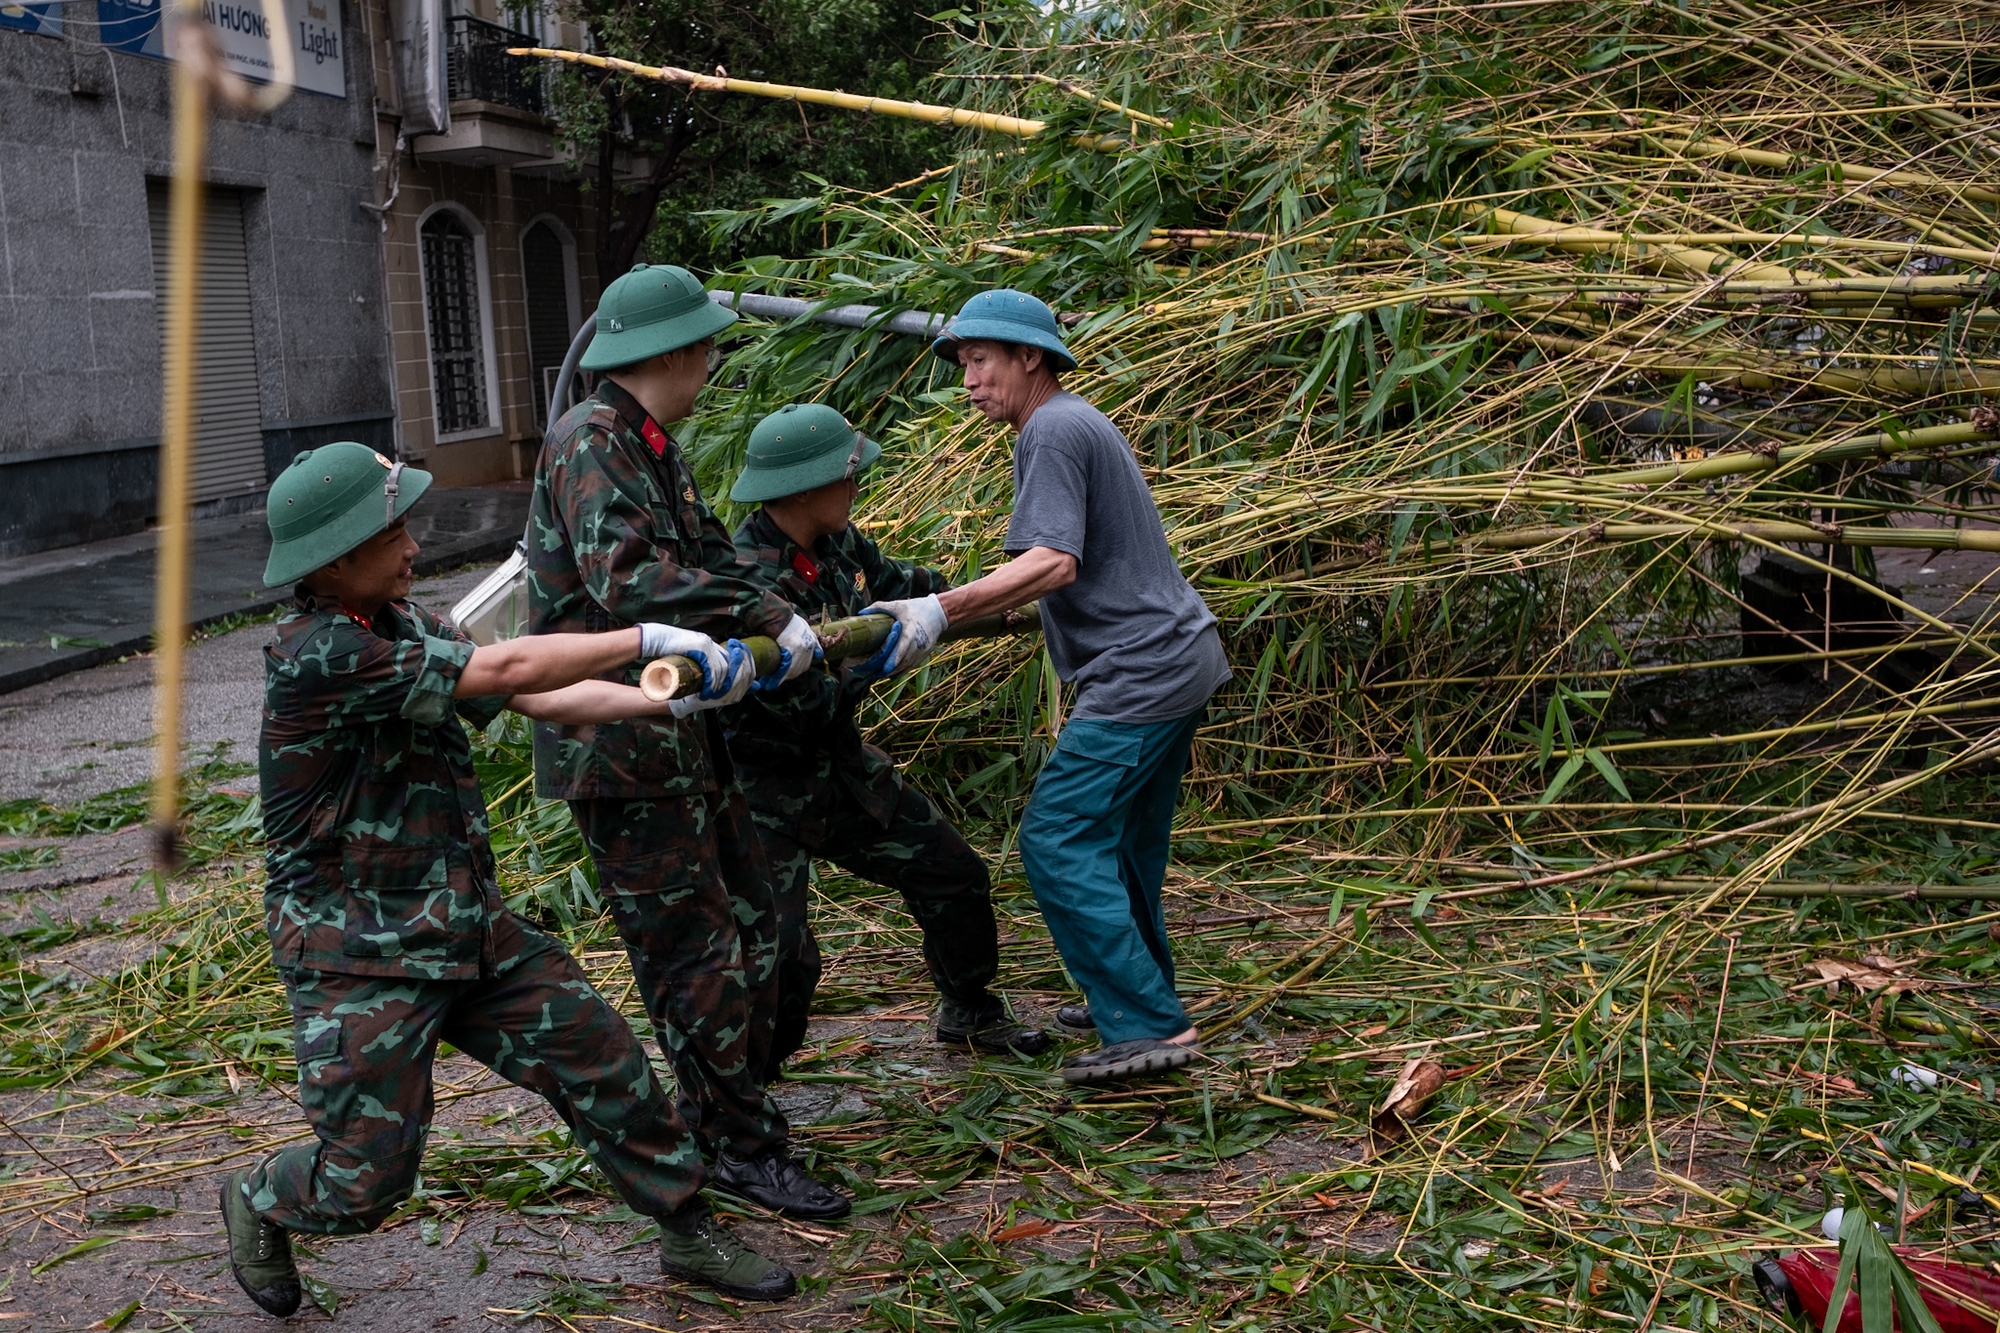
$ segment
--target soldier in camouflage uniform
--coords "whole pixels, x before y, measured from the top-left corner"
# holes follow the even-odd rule
[[[998,973],[997,931],[984,861],[926,797],[903,779],[885,752],[863,741],[853,715],[881,667],[872,661],[808,675],[782,689],[759,693],[726,714],[730,749],[774,877],[779,919],[780,1005],[768,1076],[803,1043],[822,959],[808,919],[810,870],[816,856],[867,880],[898,890],[923,934],[923,955],[941,998],[936,1037],[942,1042],[997,1054],[1040,1055],[1049,1037],[1012,1019],[1003,1001],[988,990]],[[888,557],[849,520],[860,472],[878,459],[880,446],[858,435],[831,406],[794,404],[768,416],[754,431],[731,499],[761,505],[739,528],[734,540],[797,610],[816,622],[856,615],[873,600],[922,597],[951,586],[938,571]]]
[[[783,1299],[795,1290],[792,1276],[709,1224],[699,1150],[658,1083],[631,1027],[591,986],[566,950],[503,906],[488,840],[486,811],[462,719],[484,727],[504,708],[580,724],[660,711],[634,688],[585,679],[638,658],[688,650],[725,671],[730,655],[706,637],[652,624],[609,635],[570,635],[479,648],[407,597],[415,551],[403,518],[431,480],[358,444],[338,443],[302,453],[271,488],[269,586],[298,581],[296,600],[266,651],[267,697],[259,751],[267,848],[266,929],[293,1011],[300,1100],[316,1139],[275,1152],[224,1181],[221,1203],[234,1275],[259,1307],[282,1318],[300,1303],[288,1234],[353,1235],[377,1228],[412,1189],[433,1112],[432,1063],[443,1040],[547,1099],[628,1206],[661,1221],[663,1271],[752,1299]]]
[[[720,730],[709,716],[691,723],[665,718],[589,726],[541,725],[535,729],[537,793],[568,801],[598,871],[599,885],[628,949],[648,1014],[677,1075],[680,1111],[712,1160],[714,1184],[786,1215],[824,1219],[846,1214],[849,1199],[810,1176],[789,1152],[787,1123],[763,1087],[776,1013],[777,919],[767,870]],[[781,644],[783,664],[761,686],[774,687],[811,669],[819,646],[808,624],[760,580],[703,500],[685,458],[663,427],[688,416],[710,369],[714,336],[735,320],[682,268],[641,265],[612,284],[601,300],[583,368],[608,372],[594,391],[552,427],[537,463],[528,542],[530,633],[591,630],[655,620],[718,636],[771,635]],[[619,678],[636,684],[637,665]]]

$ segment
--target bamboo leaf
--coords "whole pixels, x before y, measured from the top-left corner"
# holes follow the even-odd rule
[[[120,1237],[96,1237],[81,1242],[31,1267],[31,1274],[38,1275],[57,1266],[117,1243]]]
[[[1571,754],[1559,768],[1554,778],[1537,800],[1538,804],[1547,805],[1556,801],[1587,761],[1583,755]]]
[[[1610,758],[1600,748],[1590,747],[1582,752],[1608,785],[1624,800],[1631,800],[1632,796],[1621,776]]]
[[[1520,172],[1531,171],[1559,150],[1556,145],[1546,145],[1529,150],[1498,169],[1496,174],[1504,176]]]

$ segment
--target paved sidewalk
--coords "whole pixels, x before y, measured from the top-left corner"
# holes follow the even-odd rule
[[[151,641],[157,532],[147,532],[0,561],[0,694],[149,649]],[[531,483],[519,482],[432,491],[414,511],[410,528],[422,549],[415,565],[420,575],[505,557],[519,538],[526,519]],[[270,540],[260,511],[196,523],[189,604],[191,624],[201,628],[234,615],[267,612],[290,598],[289,588],[266,589],[261,580]]]
[[[0,695],[0,801],[33,797],[61,805],[150,779],[154,732],[154,657],[147,653]],[[229,759],[254,763],[263,702],[264,672],[262,652],[272,633],[267,615],[242,628],[197,641],[187,651],[183,692],[184,756],[190,764],[204,759],[220,745]],[[443,613],[483,578],[491,566],[484,564],[417,582],[411,596],[428,609]],[[0,894],[71,880],[73,855],[65,850],[61,869],[0,875]],[[0,837],[0,853],[10,846]]]

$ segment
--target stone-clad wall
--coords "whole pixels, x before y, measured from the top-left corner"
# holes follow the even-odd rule
[[[159,422],[160,358],[146,184],[171,170],[170,65],[98,47],[95,0],[67,0],[61,38],[0,28],[0,487],[0,556],[135,531],[152,516]],[[378,200],[374,77],[363,3],[343,5],[348,93],[345,99],[298,93],[268,117],[217,120],[211,139],[211,181],[246,191],[244,214],[262,420],[270,461],[282,463],[299,444],[344,436],[390,448],[393,404],[379,222],[359,204]]]

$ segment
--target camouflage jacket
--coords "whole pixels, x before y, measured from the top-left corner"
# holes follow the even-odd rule
[[[838,777],[874,816],[886,822],[895,807],[894,765],[882,751],[863,742],[853,715],[873,682],[855,679],[850,667],[836,666],[832,671],[810,671],[775,692],[755,694],[728,713],[729,745],[744,784],[824,784]],[[871,602],[926,596],[951,587],[945,576],[911,562],[890,559],[853,524],[839,535],[821,539],[810,553],[797,545],[760,507],[737,531],[734,542],[801,615],[814,622],[856,615]]]
[[[551,428],[537,463],[527,549],[530,633],[593,632],[654,620],[704,632],[718,639],[778,633],[792,612],[761,580],[755,566],[737,552],[722,525],[705,503],[680,449],[628,393],[607,379]],[[714,789],[719,777],[705,721],[665,717],[591,726],[535,725],[537,793],[545,799],[642,798]],[[637,685],[641,666],[636,663],[604,677]]]
[[[547,944],[504,909],[495,881],[486,810],[461,717],[483,728],[503,709],[504,698],[453,699],[452,692],[474,646],[447,624],[410,602],[389,603],[371,622],[337,602],[300,589],[266,650],[266,697],[259,747],[261,799],[267,848],[266,925],[277,965],[352,975],[450,980],[475,979]]]

